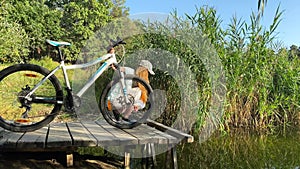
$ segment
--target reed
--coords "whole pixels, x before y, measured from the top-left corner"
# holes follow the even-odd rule
[[[274,127],[279,126],[284,127],[298,123],[299,115],[299,79],[298,75],[299,69],[299,58],[289,59],[288,52],[284,52],[284,46],[277,46],[273,48],[277,37],[276,30],[281,21],[281,17],[283,13],[278,5],[272,24],[267,28],[262,26],[260,22],[260,17],[254,13],[250,16],[250,24],[234,15],[230,23],[226,29],[221,27],[221,21],[216,12],[213,8],[204,7],[198,8],[196,14],[183,17],[178,17],[176,11],[172,13],[171,24],[153,23],[155,24],[144,24],[144,31],[152,33],[146,33],[132,38],[132,45],[128,50],[132,52],[137,49],[152,49],[159,48],[170,52],[189,65],[190,69],[194,74],[198,84],[199,108],[197,121],[195,125],[198,131],[205,123],[206,117],[212,115],[210,111],[212,95],[212,89],[210,77],[203,61],[203,56],[198,56],[194,48],[190,48],[180,37],[181,33],[196,30],[199,37],[207,38],[210,43],[215,49],[222,62],[226,76],[226,83],[224,89],[226,89],[226,99],[221,119],[216,119],[219,129],[228,131],[233,128],[244,128],[273,130]],[[173,92],[179,89],[175,82],[169,82],[175,79],[168,78],[167,72],[161,72],[155,76],[153,85],[168,89],[167,95],[172,101],[168,105],[160,121],[172,124],[172,119],[176,119],[178,110],[180,106],[180,97]],[[203,54],[206,55],[212,54],[204,50]],[[191,37],[191,41],[196,40]],[[208,42],[204,40],[204,44]]]

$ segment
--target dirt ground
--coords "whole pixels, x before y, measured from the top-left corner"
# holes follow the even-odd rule
[[[0,153],[0,169],[78,169],[76,168],[85,169],[109,169],[122,168],[122,162],[112,159],[105,157],[82,155],[74,154],[73,158],[74,163],[72,167],[67,167],[65,164],[65,159],[62,155],[58,154],[48,153],[47,154],[43,153]]]

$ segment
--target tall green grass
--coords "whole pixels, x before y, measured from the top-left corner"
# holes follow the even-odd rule
[[[226,55],[220,55],[223,59],[227,72],[227,86],[228,88],[226,114],[224,120],[224,124],[228,127],[265,128],[271,129],[275,126],[286,126],[292,124],[298,123],[297,119],[299,110],[299,89],[297,73],[299,67],[297,64],[299,59],[289,60],[287,53],[277,53],[270,47],[276,36],[276,29],[280,22],[282,13],[277,7],[273,22],[268,29],[261,26],[258,17],[253,13],[250,18],[252,23],[241,22],[234,17],[227,31],[228,40],[225,51]]]
[[[212,91],[211,80],[203,62],[203,56],[197,56],[194,49],[190,48],[180,40],[180,32],[189,32],[191,29],[199,32],[198,36],[206,38],[212,44],[221,60],[225,70],[226,78],[226,98],[224,106],[224,113],[221,119],[216,119],[221,130],[228,130],[235,128],[266,129],[271,130],[277,126],[285,127],[294,124],[298,124],[299,112],[299,58],[289,59],[287,52],[279,52],[285,50],[276,50],[272,48],[272,44],[276,43],[277,37],[276,30],[281,21],[282,12],[278,6],[273,21],[269,27],[261,26],[260,19],[254,12],[250,17],[250,24],[234,15],[230,23],[226,29],[221,27],[221,20],[214,8],[200,7],[194,15],[188,15],[182,18],[177,16],[176,11],[172,15],[173,24],[165,24],[159,23],[149,24],[145,24],[144,32],[156,32],[154,33],[146,33],[131,39],[131,48],[129,44],[129,51],[133,52],[137,49],[153,49],[158,48],[169,51],[173,54],[187,63],[197,79],[200,99],[199,104],[198,118],[195,126],[199,129],[205,124],[206,117],[211,115],[210,111]],[[153,85],[168,88],[167,96],[173,100],[168,105],[161,120],[163,122],[172,124],[172,119],[177,117],[177,113],[180,106],[180,97],[170,91],[177,91],[176,83],[172,83],[173,78],[167,78],[169,74],[161,72],[155,76]],[[209,55],[210,53],[204,50],[204,55]]]

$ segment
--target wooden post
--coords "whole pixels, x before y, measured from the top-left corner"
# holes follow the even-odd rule
[[[143,145],[142,146],[142,150],[141,148],[142,152],[141,151],[142,155],[142,160],[141,158],[142,162],[141,161],[142,164],[142,168],[145,169],[147,168],[147,163],[146,165],[147,161],[146,155],[147,151],[147,145],[145,144]]]
[[[73,165],[73,153],[66,153],[66,166],[68,167],[72,167]]]
[[[165,168],[171,168],[171,166],[172,165],[173,169],[178,169],[177,158],[176,145],[172,145],[168,147],[170,148],[169,149],[166,153],[166,161],[168,162],[169,160],[172,164],[170,165],[170,164],[171,163],[166,163]]]
[[[150,143],[150,147],[152,158],[153,164],[155,168],[157,166],[156,155],[154,145],[154,143]]]
[[[171,155],[172,157],[171,152],[169,149],[165,154],[165,169],[170,169],[171,167],[170,163],[171,159]]]
[[[178,169],[177,158],[176,146],[174,146],[174,148],[173,146],[171,150],[172,154],[172,158],[173,166],[174,169]]]
[[[130,153],[129,152],[125,152],[124,163],[124,168],[126,169],[130,169]]]
[[[156,157],[154,146],[154,143],[148,143],[143,145],[141,151],[142,149],[142,168],[146,169],[147,168],[152,168],[156,166],[157,166]]]
[[[107,156],[108,154],[107,148],[109,148],[107,146],[103,146],[104,154],[104,156]]]

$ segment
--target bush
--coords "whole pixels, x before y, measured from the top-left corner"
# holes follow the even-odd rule
[[[29,52],[28,48],[29,44],[29,39],[27,35],[20,25],[14,22],[11,23],[1,16],[0,17],[0,63],[19,63],[25,60]]]

